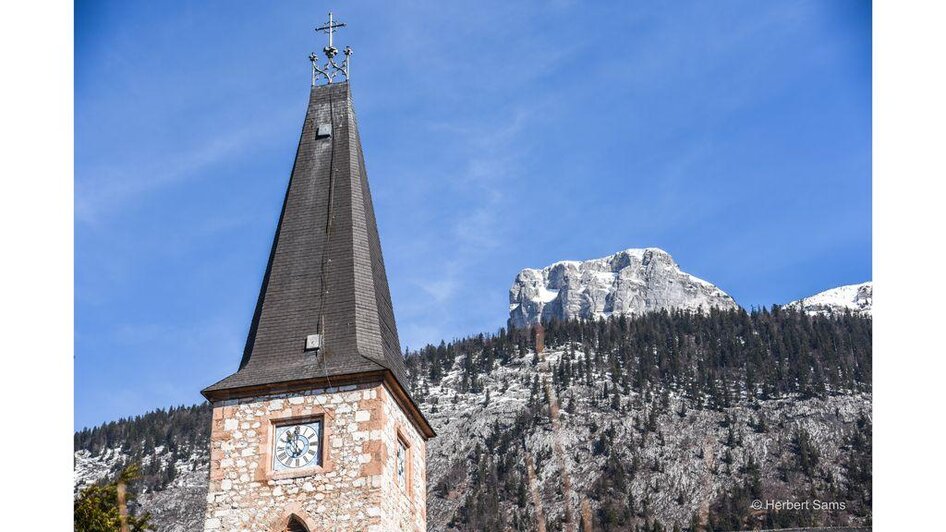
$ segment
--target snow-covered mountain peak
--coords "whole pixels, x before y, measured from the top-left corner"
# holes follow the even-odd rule
[[[666,309],[706,310],[712,307],[728,309],[738,307],[731,297],[714,285],[681,270],[669,253],[659,248],[628,248],[606,257],[583,261],[565,260],[553,263],[541,269],[525,268],[518,274],[510,290],[510,322],[513,326],[522,327],[553,318],[564,320],[575,318],[593,319],[619,314],[633,315],[651,311]]]
[[[862,283],[842,286],[830,289],[802,299],[789,303],[786,307],[798,309],[810,314],[839,314],[849,310],[854,313],[870,316],[872,312],[872,281]]]

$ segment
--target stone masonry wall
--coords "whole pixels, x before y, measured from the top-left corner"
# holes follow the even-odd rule
[[[422,437],[406,417],[383,383],[330,388],[256,398],[219,402],[214,405],[211,439],[211,468],[205,526],[206,531],[249,531],[270,532],[283,530],[291,514],[297,515],[313,531],[426,531],[426,448]],[[274,423],[324,417],[323,466],[302,471],[272,471],[272,443]],[[398,485],[394,468],[398,434],[409,446],[409,476],[411,489],[407,493]]]
[[[384,498],[382,507],[387,525],[386,530],[406,530],[426,531],[426,500],[427,492],[426,463],[426,442],[394,400],[389,397],[381,403],[384,412],[385,426],[382,435],[389,459],[384,461],[384,474],[385,482],[390,482],[393,496]],[[396,467],[396,454],[399,436],[408,445],[407,490],[402,489],[397,480]]]

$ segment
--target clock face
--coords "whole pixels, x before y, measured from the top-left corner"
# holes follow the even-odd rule
[[[280,470],[295,469],[317,465],[321,464],[321,420],[302,424],[280,426],[276,428],[276,436],[274,444],[274,461],[273,466],[274,470]]]

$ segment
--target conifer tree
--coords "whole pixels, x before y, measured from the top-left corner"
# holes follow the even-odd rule
[[[79,532],[118,532],[122,530],[122,519],[126,521],[127,529],[131,532],[153,530],[149,524],[150,514],[146,513],[139,516],[127,514],[126,508],[135,500],[134,491],[125,489],[141,476],[138,466],[133,464],[125,468],[114,482],[94,485],[85,488],[74,502],[74,531]]]

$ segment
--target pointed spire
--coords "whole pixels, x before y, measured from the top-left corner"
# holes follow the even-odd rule
[[[291,382],[325,380],[330,385],[357,375],[390,373],[405,392],[409,389],[405,364],[401,353],[360,140],[348,82],[313,87],[295,161],[239,371],[202,391],[206,397],[215,399],[246,395],[255,389],[278,387]]]

